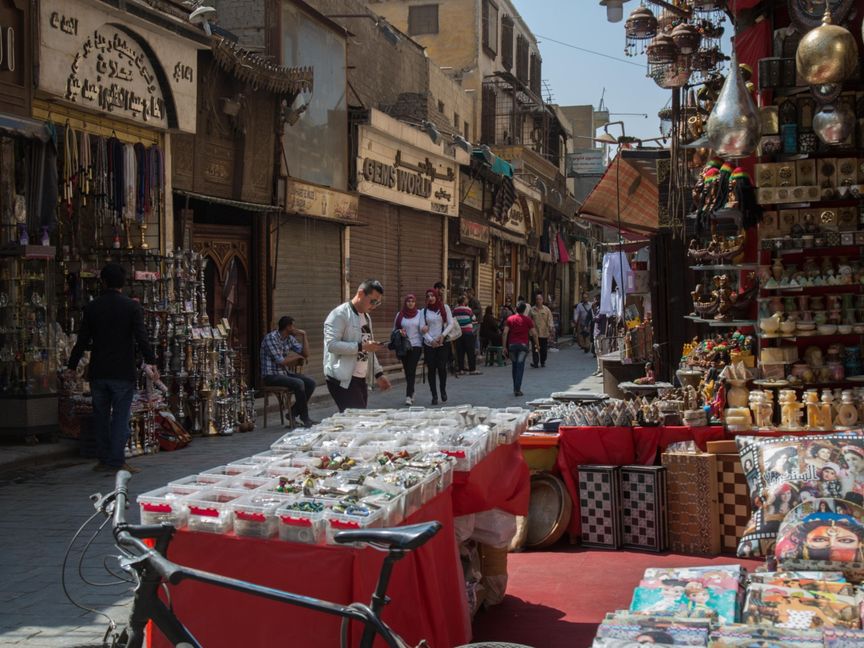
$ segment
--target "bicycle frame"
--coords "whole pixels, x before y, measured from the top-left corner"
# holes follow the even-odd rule
[[[135,556],[124,561],[126,567],[133,569],[140,574],[140,582],[135,591],[125,648],[142,648],[146,624],[151,620],[174,646],[184,643],[193,648],[204,648],[173,612],[159,597],[159,589],[163,580],[175,585],[185,580],[192,580],[265,598],[361,623],[364,628],[359,648],[372,648],[376,636],[380,636],[390,648],[407,648],[406,644],[380,619],[380,614],[387,602],[386,592],[394,563],[405,555],[405,551],[390,549],[384,561],[370,606],[357,603],[346,605],[262,586],[208,572],[171,563],[165,556],[175,529],[170,525],[131,525],[124,520],[127,500],[126,481],[130,476],[118,474],[116,491],[97,502],[97,507],[106,512],[113,500],[113,532],[117,546],[130,552]],[[151,549],[141,540],[155,540],[155,546]],[[343,625],[343,641],[347,634]]]

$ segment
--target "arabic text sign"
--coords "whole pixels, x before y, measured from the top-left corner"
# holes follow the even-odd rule
[[[367,126],[360,126],[360,156],[357,161],[357,188],[360,193],[376,198],[416,209],[456,217],[458,208],[457,176],[458,167],[455,161],[426,151],[422,151],[383,132]]]
[[[605,169],[603,162],[603,153],[602,149],[578,149],[566,155],[567,171],[567,176],[572,177],[576,175],[599,175],[603,173]]]
[[[122,19],[112,22],[111,17],[82,3],[56,0],[44,0],[41,11],[40,88],[66,101],[95,111],[161,128],[176,127],[187,132],[195,129],[196,74],[197,54],[191,44],[179,38],[168,40],[162,35],[122,25]],[[155,72],[158,67],[166,72],[161,81]],[[176,109],[168,119],[167,108],[172,103]]]
[[[327,219],[333,219],[341,221],[358,221],[359,200],[357,196],[301,182],[293,179],[289,179],[286,188],[286,212]]]

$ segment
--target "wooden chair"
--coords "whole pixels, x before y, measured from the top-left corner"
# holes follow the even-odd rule
[[[290,427],[292,428],[296,427],[296,423],[292,408],[294,403],[294,393],[290,388],[277,386],[263,386],[260,391],[263,395],[264,399],[263,408],[263,427],[267,428],[270,395],[274,396],[279,408],[280,418],[280,425],[285,426],[286,408]]]

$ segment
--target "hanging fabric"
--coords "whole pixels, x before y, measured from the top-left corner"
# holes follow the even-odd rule
[[[123,144],[117,137],[111,137],[108,142],[108,178],[109,200],[109,208],[114,219],[118,220],[122,219],[125,206],[125,149]]]
[[[135,219],[140,223],[144,221],[146,208],[148,202],[148,197],[149,187],[148,186],[149,174],[147,150],[142,142],[138,142],[133,146],[136,167],[135,180],[136,185],[135,190]]]
[[[559,232],[556,236],[558,252],[558,261],[563,264],[566,264],[570,262],[570,256],[568,251],[564,240],[562,236]]]
[[[124,207],[122,211],[122,217],[124,221],[129,222],[136,219],[136,200],[137,168],[135,150],[133,144],[125,144],[123,147],[123,153],[125,160],[124,165],[125,169],[123,189],[124,195]]]
[[[602,268],[601,295],[600,314],[623,316],[623,310],[627,281],[632,272],[625,253],[621,251],[604,253]]]

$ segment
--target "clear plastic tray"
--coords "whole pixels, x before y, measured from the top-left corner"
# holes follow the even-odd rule
[[[404,506],[405,500],[404,495],[394,495],[386,493],[382,491],[376,491],[361,498],[360,502],[374,508],[380,508],[382,515],[382,522],[381,526],[390,527],[399,525],[405,519]]]
[[[260,464],[229,464],[217,466],[203,471],[199,474],[206,475],[221,475],[231,477],[235,477],[241,475],[253,475],[257,476],[262,470]]]
[[[137,495],[137,503],[139,504],[141,524],[158,524],[165,522],[172,524],[177,528],[182,528],[187,524],[188,510],[185,502],[186,498],[200,491],[202,487],[194,485],[170,485]]]
[[[381,509],[373,510],[367,516],[359,516],[342,513],[337,513],[332,510],[325,511],[324,516],[326,525],[325,530],[325,536],[328,544],[335,544],[334,536],[342,531],[370,528],[377,528],[383,526],[383,514]]]
[[[295,497],[274,493],[254,492],[237,499],[230,504],[233,515],[233,530],[236,535],[243,536],[265,538],[273,537],[277,531],[277,521],[276,510],[281,506],[293,500]]]
[[[208,474],[204,474],[190,475],[174,481],[168,482],[168,486],[184,486],[201,488],[216,487],[228,481],[232,477],[222,474]]]
[[[279,507],[275,513],[277,521],[278,533],[279,538],[284,541],[295,542],[307,544],[319,544],[323,542],[324,534],[324,511],[317,512],[301,511],[291,508],[299,503],[313,501],[303,498],[298,498]]]
[[[262,490],[274,490],[278,480],[275,478],[268,476],[261,477],[257,476],[240,475],[240,476],[228,478],[225,482],[221,483],[219,486],[224,488],[249,491]]]
[[[247,491],[219,488],[212,488],[202,490],[188,497],[185,502],[188,508],[188,526],[189,530],[213,533],[226,533],[232,530],[232,517],[231,503],[247,494]]]

